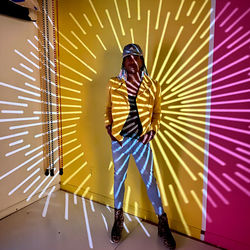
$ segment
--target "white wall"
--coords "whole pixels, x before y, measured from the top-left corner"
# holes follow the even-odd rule
[[[42,145],[44,140],[42,136],[36,137],[34,136],[43,132],[42,125],[34,125],[42,122],[41,114],[34,114],[33,111],[41,111],[42,107],[40,93],[40,70],[34,65],[42,66],[36,58],[32,56],[31,51],[38,58],[40,53],[30,44],[28,40],[38,47],[38,43],[34,36],[38,36],[38,30],[32,22],[24,21],[14,18],[0,15],[0,79],[0,159],[1,163],[0,168],[0,218],[1,218],[47,195],[54,185],[55,189],[59,189],[59,174],[51,181],[52,177],[45,178],[44,172],[45,162],[43,159],[44,155],[42,147],[29,154],[30,151]],[[15,69],[30,76],[31,77],[24,76],[16,72]],[[6,138],[19,133],[26,133],[12,138]],[[12,146],[9,144],[20,141],[20,143]],[[33,101],[26,99],[24,101],[23,97],[35,99]],[[47,188],[43,195],[39,197],[40,193]],[[24,192],[33,182],[33,184],[24,194]],[[15,112],[17,111],[21,113],[5,113],[8,112]],[[27,125],[19,128],[14,126]],[[2,103],[8,101],[11,105]],[[24,68],[21,64],[29,68]],[[33,165],[32,169],[27,169]],[[15,150],[21,150],[16,153]],[[23,55],[18,54],[17,51]]]

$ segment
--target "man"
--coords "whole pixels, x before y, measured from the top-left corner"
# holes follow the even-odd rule
[[[126,178],[130,154],[132,154],[134,158],[139,171],[147,188],[147,192],[150,200],[159,219],[158,230],[158,235],[164,239],[164,244],[171,249],[175,249],[176,244],[169,228],[166,213],[164,213],[159,190],[156,183],[153,172],[153,156],[149,141],[153,139],[160,125],[161,113],[161,93],[159,84],[148,76],[141,48],[135,44],[129,44],[124,47],[123,56],[122,68],[119,76],[110,79],[108,85],[108,94],[105,117],[106,129],[112,140],[112,151],[114,166],[114,183],[115,219],[111,234],[111,241],[116,243],[120,241],[123,228],[123,223],[124,219],[123,214],[124,183]]]

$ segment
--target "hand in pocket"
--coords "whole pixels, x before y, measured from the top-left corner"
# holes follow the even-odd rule
[[[112,134],[111,131],[112,129],[112,125],[107,125],[106,128],[109,135],[112,141],[117,141],[120,145],[121,146],[122,146],[122,142],[118,141]]]
[[[143,143],[143,144],[147,144],[150,140],[152,140],[156,133],[154,130],[151,130],[139,138],[139,141]]]

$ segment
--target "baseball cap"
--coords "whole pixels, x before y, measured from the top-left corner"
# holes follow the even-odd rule
[[[139,45],[131,43],[131,44],[126,45],[123,50],[123,58],[129,55],[134,55],[143,56],[143,54],[142,50]]]

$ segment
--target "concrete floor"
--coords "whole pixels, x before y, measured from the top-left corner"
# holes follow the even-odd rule
[[[112,244],[110,241],[110,233],[113,223],[113,209],[108,207],[73,195],[60,190],[16,212],[0,221],[0,249],[3,250],[58,250],[74,250],[95,249],[100,250],[104,249],[135,250],[155,250],[166,249],[157,235],[157,226],[142,222],[136,217],[125,214],[125,228],[123,232],[122,241],[118,244]],[[173,233],[177,243],[177,249],[194,250],[212,250],[217,248],[175,233]]]

